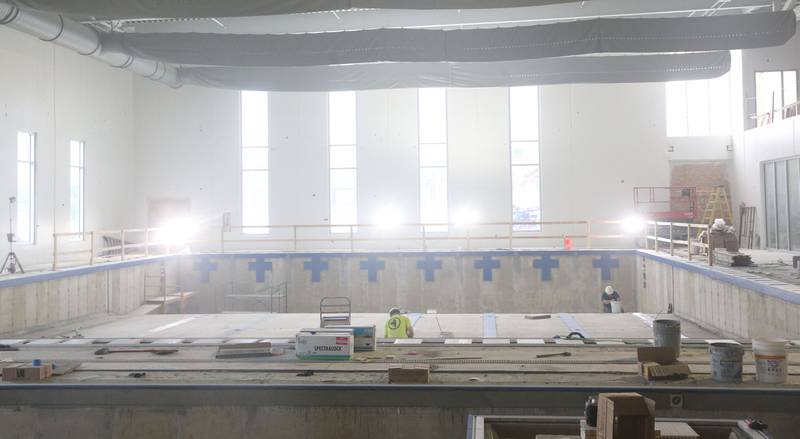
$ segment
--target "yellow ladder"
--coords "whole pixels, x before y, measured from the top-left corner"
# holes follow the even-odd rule
[[[733,225],[732,212],[726,188],[723,186],[714,186],[713,190],[710,195],[702,217],[701,224],[711,225],[716,218],[723,218],[726,222],[726,224]]]

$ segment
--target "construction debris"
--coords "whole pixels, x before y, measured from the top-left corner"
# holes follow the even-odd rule
[[[717,248],[714,251],[714,262],[719,265],[734,267],[743,266],[752,266],[752,260],[750,255],[738,252],[733,252]]]
[[[560,352],[560,353],[540,354],[536,355],[536,358],[545,358],[562,356],[564,357],[568,357],[572,355],[571,352]]]
[[[224,344],[219,347],[215,357],[217,359],[228,359],[251,358],[269,357],[283,354],[283,350],[279,348],[272,348],[270,342],[256,342],[254,343]]]
[[[538,315],[525,315],[525,319],[533,320],[550,319],[552,315],[548,314],[540,314]]]
[[[50,378],[53,374],[53,368],[52,364],[46,363],[42,363],[34,364],[28,363],[3,367],[2,371],[3,377],[3,381],[24,381],[28,382],[33,381],[42,381]]]

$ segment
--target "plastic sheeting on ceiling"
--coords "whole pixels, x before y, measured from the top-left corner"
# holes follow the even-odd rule
[[[486,9],[536,6],[565,3],[575,3],[575,0],[135,0],[5,0],[10,4],[20,7],[66,15],[75,18],[89,18],[100,20],[150,18],[212,18],[257,16],[344,10],[357,8],[434,10],[439,9]]]
[[[569,83],[603,83],[656,82],[676,80],[709,79],[727,73],[730,68],[730,52],[722,51],[685,54],[614,56],[587,56],[487,63],[385,63],[333,66],[283,67],[196,67],[179,69],[179,76],[183,83],[218,88],[278,91],[322,91],[433,87],[476,87],[538,85]]]
[[[384,29],[310,34],[264,35],[202,34],[195,33],[115,34],[103,41],[104,46],[119,46],[122,51],[141,57],[177,64],[201,66],[314,66],[383,62],[481,62],[523,60],[600,53],[660,53],[742,49],[781,45],[790,39],[796,32],[796,18],[792,11],[695,18],[599,19],[541,25],[486,29],[451,30],[403,29]]]

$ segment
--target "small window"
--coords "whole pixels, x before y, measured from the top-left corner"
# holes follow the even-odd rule
[[[330,188],[330,225],[341,227],[331,227],[331,233],[349,233],[352,228],[348,226],[357,224],[358,220],[357,185],[357,128],[356,95],[355,91],[329,92],[329,166]]]
[[[449,219],[448,210],[448,167],[447,122],[447,93],[445,88],[426,88],[418,90],[419,161],[420,175],[420,223],[425,224],[435,224],[424,228],[424,232],[447,232]]]
[[[731,134],[730,91],[730,84],[729,75],[725,73],[722,77],[707,80],[675,81],[666,83],[666,121],[668,137],[711,136],[723,136]]]
[[[70,141],[70,181],[69,222],[69,229],[70,233],[81,233],[85,231],[84,226],[84,192],[85,168],[84,164],[85,144],[81,141]],[[82,235],[75,238],[82,239]]]
[[[539,119],[539,110],[538,87],[513,87],[509,89],[509,126],[512,196],[512,221],[516,223],[537,222],[541,221],[540,169]],[[538,224],[514,224],[513,229],[519,231],[539,231],[542,227]]]
[[[260,91],[241,91],[241,132],[242,146],[241,150],[242,170],[242,218],[243,232],[247,234],[266,234],[270,230],[265,226],[269,225],[269,134],[268,93]]]
[[[35,184],[35,174],[36,168],[35,163],[36,137],[34,133],[19,132],[17,138],[17,193],[16,198],[17,209],[16,234],[15,238],[17,242],[32,244],[36,241],[36,216],[35,207],[36,203],[35,196],[36,191]]]

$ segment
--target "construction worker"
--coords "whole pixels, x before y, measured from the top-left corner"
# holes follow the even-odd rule
[[[386,338],[410,338],[414,336],[413,328],[410,319],[401,312],[399,308],[393,307],[389,310],[389,316],[390,316],[385,325],[384,336]]]
[[[611,301],[620,301],[620,295],[616,292],[612,286],[606,286],[605,290],[602,294],[601,298],[603,306],[603,313],[612,313],[612,308]]]

